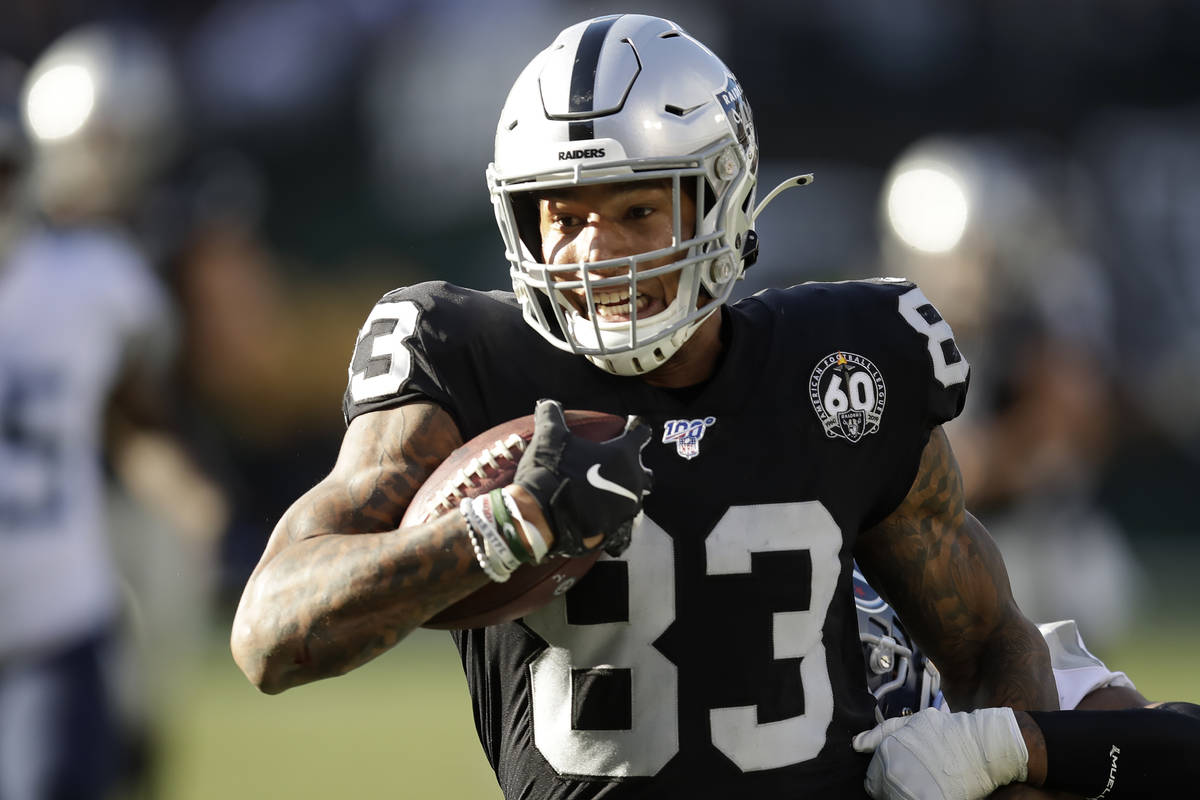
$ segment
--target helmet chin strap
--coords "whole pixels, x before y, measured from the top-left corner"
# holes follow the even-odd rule
[[[812,183],[814,178],[813,173],[808,173],[789,178],[781,183],[769,192],[754,210],[751,219],[752,226],[759,216],[770,202],[783,192],[789,189],[808,185]]]

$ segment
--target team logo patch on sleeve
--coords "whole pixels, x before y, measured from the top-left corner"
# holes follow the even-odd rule
[[[688,420],[684,419],[665,421],[662,440],[663,444],[675,443],[678,455],[689,460],[696,457],[699,453],[699,443],[708,427],[712,426],[716,421],[715,417],[710,416],[705,418]]]
[[[854,353],[838,351],[821,359],[812,373],[809,383],[810,398],[827,436],[831,438],[841,437],[855,443],[866,435],[878,431],[886,399],[886,388],[880,372],[869,359]]]

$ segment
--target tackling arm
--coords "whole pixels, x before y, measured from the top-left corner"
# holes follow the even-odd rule
[[[1092,691],[1081,700],[1075,708],[1086,710],[1117,710],[1121,709],[1151,707],[1158,704],[1152,704],[1135,689],[1121,686],[1106,686]],[[1038,783],[1044,783],[1046,764],[1046,743],[1040,729],[1028,714],[1018,714],[1017,718],[1029,752],[1029,780]],[[1081,796],[1059,792],[1055,792],[1027,784],[1011,784],[998,789],[989,796],[993,800],[1048,800],[1052,799],[1069,800]]]
[[[988,532],[964,507],[961,475],[943,429],[934,429],[924,450],[916,478],[901,505],[883,521],[860,536],[855,555],[866,576],[904,619],[914,639],[939,667],[946,696],[954,709],[1002,706],[1031,709],[1057,709],[1057,695],[1048,649],[1036,626],[1022,615],[1012,596],[1004,563]]]
[[[461,514],[448,514],[422,526],[396,530],[410,499],[443,459],[462,443],[456,424],[444,410],[428,402],[357,416],[349,426],[333,471],[287,510],[273,532],[264,553],[245,588],[234,621],[231,645],[235,660],[252,683],[266,693],[276,693],[293,686],[344,673],[385,652],[431,616],[489,581],[477,565]]]
[[[864,785],[874,798],[924,798],[946,800],[973,800],[980,797],[1029,798],[1059,797],[1055,792],[1069,792],[1069,796],[1118,798],[1175,796],[1182,790],[1200,784],[1200,765],[1193,756],[1200,748],[1200,706],[1188,703],[1169,703],[1160,708],[1024,712],[1002,707],[950,713],[932,707],[911,716],[893,718],[854,738],[855,749],[874,753]],[[1012,782],[1030,784],[993,791]]]

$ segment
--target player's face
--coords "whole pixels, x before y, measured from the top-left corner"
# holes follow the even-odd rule
[[[541,198],[538,204],[543,259],[550,265],[582,264],[629,256],[671,246],[673,242],[673,194],[670,181],[633,181],[623,183],[591,185],[558,190]],[[589,317],[593,312],[604,321],[627,321],[632,315],[630,292],[624,286],[593,290],[595,309],[585,309],[586,294],[583,288],[571,292],[569,297],[580,313]],[[638,281],[637,319],[645,319],[665,310],[677,294],[680,280],[678,271]],[[694,234],[695,203],[685,191],[681,198],[681,237],[686,240]],[[684,256],[678,254],[639,264],[639,272],[670,263]],[[591,271],[597,277],[612,277],[614,271]],[[563,279],[578,280],[576,275],[562,275]]]

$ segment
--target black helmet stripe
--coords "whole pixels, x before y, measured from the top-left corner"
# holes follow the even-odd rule
[[[585,30],[579,42],[576,53],[570,83],[569,112],[574,113],[592,111],[593,107],[596,77],[599,59],[606,36],[613,25],[622,15],[611,15],[593,20]],[[594,126],[591,120],[569,122],[569,137],[571,141],[594,139]]]

